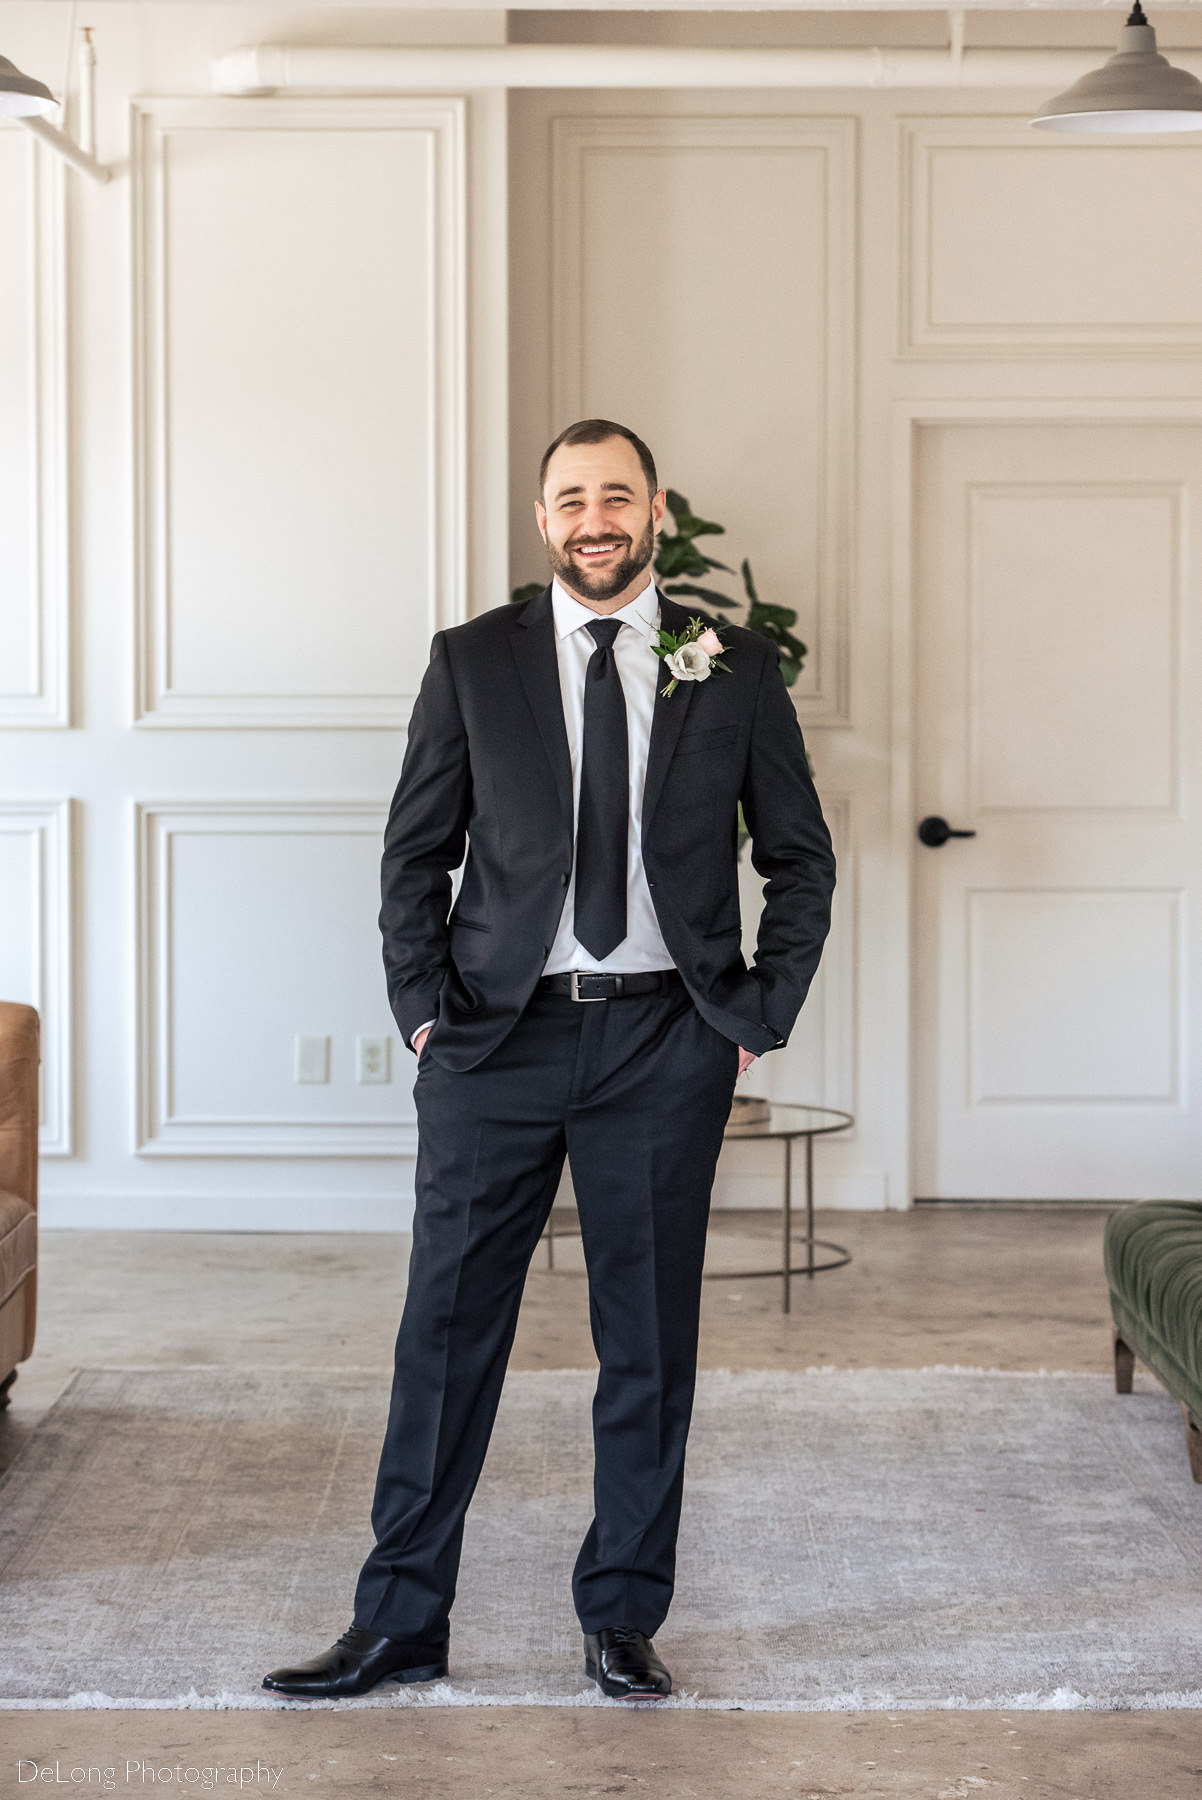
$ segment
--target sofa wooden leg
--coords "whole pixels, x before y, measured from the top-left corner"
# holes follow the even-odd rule
[[[1129,1394],[1133,1392],[1135,1354],[1116,1330],[1114,1337],[1114,1368],[1116,1393]]]
[[[1202,1484],[1202,1425],[1185,1404],[1181,1402],[1181,1407],[1185,1425],[1186,1443],[1192,1477],[1195,1483]]]
[[[18,1371],[14,1369],[0,1383],[0,1410],[9,1407],[11,1396],[11,1389],[16,1380]],[[1202,1475],[1197,1478],[1202,1480]]]

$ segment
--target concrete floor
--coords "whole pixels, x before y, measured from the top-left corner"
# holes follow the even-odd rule
[[[920,1796],[928,1800],[1171,1800],[1202,1793],[1202,1725],[1193,1714],[1041,1713],[762,1714],[433,1709],[423,1712],[213,1714],[160,1712],[0,1712],[0,1760],[14,1792],[44,1790],[43,1783],[101,1792],[101,1770],[113,1767],[116,1792],[164,1786],[160,1769],[180,1767],[167,1786],[204,1792],[185,1770],[221,1767],[214,1792],[229,1792],[228,1766],[264,1767],[242,1780],[256,1791],[289,1795],[367,1789],[424,1800],[649,1794],[717,1799]],[[930,1208],[906,1214],[829,1214],[818,1230],[854,1251],[850,1267],[794,1284],[793,1311],[781,1315],[778,1280],[711,1281],[704,1293],[702,1367],[914,1367],[933,1364],[1098,1370],[1109,1368],[1108,1309],[1099,1253],[1105,1210]],[[381,1236],[48,1232],[41,1238],[39,1342],[0,1425],[0,1468],[16,1456],[76,1366],[109,1363],[268,1363],[388,1367],[404,1281],[407,1240]],[[592,1366],[583,1280],[538,1267],[530,1277],[512,1364],[521,1368]],[[751,1267],[777,1250],[773,1219],[729,1213],[714,1220],[714,1263]]]

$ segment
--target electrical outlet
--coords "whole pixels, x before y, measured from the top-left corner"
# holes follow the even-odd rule
[[[298,1084],[324,1084],[329,1083],[330,1037],[322,1035],[297,1035],[294,1040],[295,1058],[294,1079]]]
[[[387,1036],[380,1037],[359,1035],[356,1041],[356,1079],[359,1084],[385,1084],[391,1081],[391,1039]]]

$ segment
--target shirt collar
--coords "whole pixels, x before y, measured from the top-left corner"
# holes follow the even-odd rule
[[[613,618],[636,630],[649,642],[659,614],[659,600],[653,577],[649,572],[646,587],[615,614],[599,615],[578,601],[554,578],[552,584],[552,604],[557,637],[563,639],[574,631],[595,621],[599,616]]]

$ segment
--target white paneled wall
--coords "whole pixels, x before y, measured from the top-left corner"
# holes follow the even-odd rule
[[[0,136],[0,241],[7,247],[0,261],[0,543],[4,548],[3,605],[0,609],[0,725],[62,727],[69,723],[69,661],[67,585],[63,166],[38,148],[27,134],[9,131]]]
[[[276,803],[193,802],[138,806],[139,1105],[137,1147],[142,1154],[173,1156],[411,1156],[416,1148],[412,1106],[390,1086],[357,1084],[355,1050],[359,1035],[396,1038],[381,980],[373,897],[379,866],[379,802],[321,805],[297,801]],[[294,1055],[281,1056],[280,1020],[296,1019],[299,1035],[331,1039],[328,1081],[297,1084]]]
[[[138,716],[142,724],[367,727],[405,725],[432,632],[466,616],[464,101],[205,101],[139,102],[132,121],[139,495]]]
[[[902,122],[903,194],[900,355],[971,358],[1096,356],[1124,349],[1159,350],[1173,357],[1198,350],[1202,315],[1202,243],[1180,226],[1202,170],[1202,148],[1195,144],[1066,141],[1031,131],[1026,116],[915,118]]]
[[[0,993],[37,1003],[45,1021],[42,1217],[48,1223],[268,1229],[403,1227],[410,1217],[414,1145],[411,1062],[388,1011],[376,918],[381,834],[432,632],[505,597],[504,109],[496,94],[232,101],[211,94],[210,58],[265,18],[188,5],[161,15],[101,4],[93,18],[100,57],[98,152],[116,171],[106,189],[79,182],[14,125],[0,126],[0,333],[0,582]],[[5,53],[57,84],[69,9],[15,4],[6,20]],[[490,551],[469,540],[469,523],[502,522]],[[317,1041],[319,1080],[301,1059],[298,1041]],[[475,18],[462,35],[495,35],[495,20]]]
[[[551,331],[549,343],[552,415],[560,420],[597,415],[637,421],[673,484],[704,508],[697,485],[703,480],[756,547],[753,566],[763,597],[786,590],[797,603],[800,636],[813,648],[797,687],[803,718],[848,722],[846,641],[854,395],[852,377],[856,300],[854,235],[857,122],[854,118],[566,115],[549,102]]]
[[[627,420],[649,439],[666,482],[728,528],[715,553],[752,562],[762,598],[794,607],[810,652],[796,694],[841,862],[831,945],[792,1045],[756,1070],[761,1091],[855,1109],[856,1132],[821,1149],[820,1202],[896,1206],[972,1174],[994,1196],[1102,1192],[1072,1135],[1089,1107],[1121,1098],[1093,1135],[1106,1150],[1162,1142],[1163,1191],[1193,1191],[1179,1169],[1200,1165],[1189,935],[1202,873],[1191,798],[1202,770],[1182,700],[1201,623],[1187,550],[1202,417],[1202,250],[1190,228],[1202,157],[1195,145],[1045,141],[1024,124],[1040,93],[514,90],[214,97],[210,59],[251,42],[503,41],[502,15],[340,14],[195,4],[134,8],[98,0],[99,153],[116,171],[107,189],[82,185],[8,124],[0,132],[0,991],[38,1003],[45,1019],[43,1217],[51,1224],[382,1229],[407,1223],[413,1182],[412,1064],[388,1018],[376,928],[378,841],[431,631],[494,605],[546,567],[530,507],[539,453],[570,418],[595,411]],[[3,51],[54,84],[63,65],[68,8],[10,0]],[[774,1155],[743,1144],[724,1161],[718,1201],[762,1204],[776,1195]],[[914,820],[941,807],[969,818],[979,838],[936,864],[914,849]],[[1109,832],[1107,873],[1072,874],[1053,822]],[[1013,1154],[1035,1105],[1050,1130],[1056,1179]],[[391,1081],[357,1081],[356,1039],[391,1039]],[[297,1081],[297,1038],[328,1042],[328,1080]],[[940,1163],[952,1113],[972,1156]],[[759,884],[743,871],[749,933]]]

